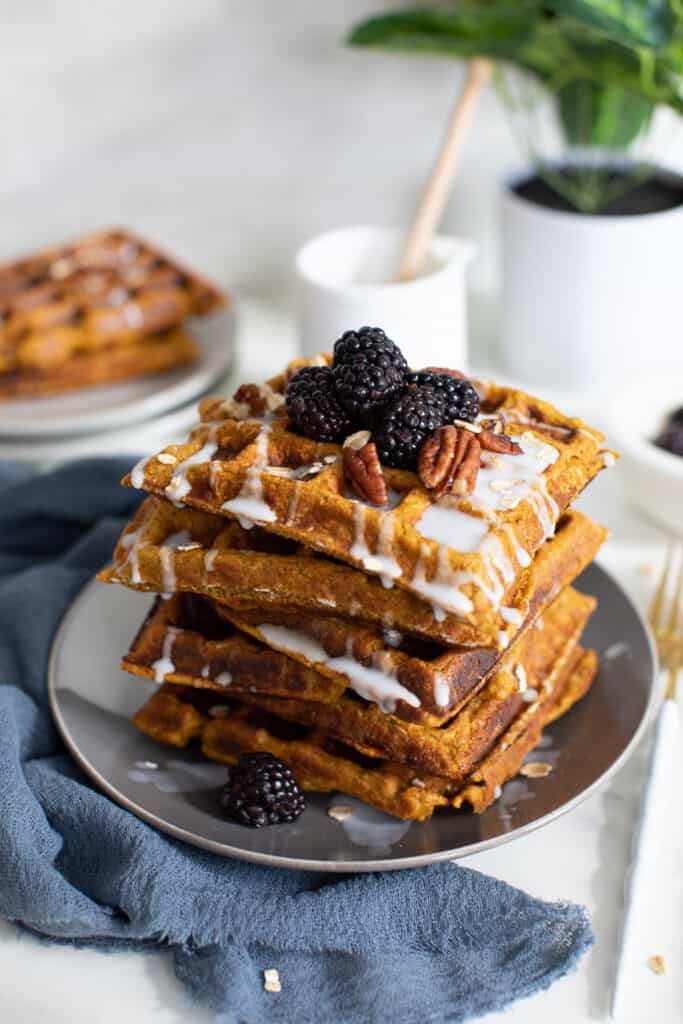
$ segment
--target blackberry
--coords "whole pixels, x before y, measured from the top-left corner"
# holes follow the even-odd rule
[[[659,447],[671,453],[679,456],[683,456],[683,422],[678,423],[672,418],[669,423],[655,440],[655,444]]]
[[[335,393],[332,371],[326,366],[303,367],[291,380],[286,390],[286,402],[289,418],[295,430],[307,437],[324,442],[340,442],[351,432],[352,422],[348,413],[340,404]]]
[[[229,769],[228,781],[221,791],[220,802],[228,817],[243,825],[258,828],[268,825],[295,821],[305,808],[305,798],[289,768],[281,761],[268,752],[241,755],[237,766]]]
[[[416,470],[420,448],[431,433],[446,423],[446,400],[440,392],[430,387],[412,387],[392,403],[386,411],[382,421],[373,436],[381,462],[392,467]]]
[[[334,348],[333,373],[337,397],[346,410],[355,416],[365,419],[387,404],[404,389],[404,377],[408,367],[400,349],[385,334],[383,330],[365,326],[356,331],[347,331],[336,342]]]
[[[450,423],[457,419],[472,423],[480,412],[480,399],[478,393],[470,382],[463,378],[458,378],[428,370],[408,373],[406,380],[409,385],[426,386],[433,388],[446,400],[446,416],[445,423]]]

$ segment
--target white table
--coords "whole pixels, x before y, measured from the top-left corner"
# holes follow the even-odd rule
[[[543,898],[576,901],[588,906],[598,942],[581,962],[578,971],[532,999],[518,1003],[505,1014],[486,1018],[518,1024],[587,1024],[606,1015],[626,866],[645,762],[645,750],[640,749],[607,788],[546,828],[499,848],[467,859],[466,865],[494,875]],[[0,1022],[14,1024],[126,1024],[202,1024],[213,1019],[207,1011],[188,1007],[183,990],[175,980],[168,955],[108,954],[44,944],[0,921]],[[640,605],[645,606],[663,554],[662,535],[628,507],[621,495],[617,473],[605,473],[581,500],[580,507],[612,529],[612,536],[599,560],[618,577]],[[678,1024],[683,1018],[681,987],[681,880],[683,864],[679,857],[677,878],[665,873],[658,882],[670,896],[668,914],[659,923],[660,948],[651,949],[653,955],[669,946],[668,975],[656,978],[643,962],[637,982],[638,994],[624,1020],[629,1024],[652,1020],[662,1024]],[[259,379],[272,373],[294,351],[289,320],[265,307],[249,307],[245,312],[242,340],[241,379]],[[599,411],[591,418],[599,425]]]

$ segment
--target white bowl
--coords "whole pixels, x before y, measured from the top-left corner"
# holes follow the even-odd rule
[[[670,532],[683,536],[683,458],[657,447],[653,442],[671,412],[683,405],[683,375],[651,378],[645,375],[636,379],[630,387],[618,393],[611,405],[611,435],[621,453],[620,471],[627,493],[635,505],[650,518]]]

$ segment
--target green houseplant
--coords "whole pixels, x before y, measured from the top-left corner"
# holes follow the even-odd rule
[[[502,203],[501,333],[503,358],[512,372],[530,383],[599,391],[649,368],[683,375],[683,349],[679,332],[680,250],[683,239],[683,180],[643,160],[642,151],[656,108],[663,106],[683,115],[683,0],[455,0],[378,15],[354,27],[347,41],[356,46],[461,59],[486,58],[494,62],[502,96],[516,101],[514,120],[524,129],[530,166],[524,175],[505,182]],[[531,126],[552,121],[555,150],[548,154],[535,144]]]
[[[657,106],[666,105],[683,115],[683,0],[465,0],[380,15],[355,26],[348,39],[352,45],[459,58],[486,56],[503,69],[514,68],[540,86],[553,103],[565,150],[603,151],[609,161],[624,166],[622,155],[647,131]],[[580,159],[562,173],[538,160],[538,169],[546,181],[578,209],[593,213],[623,188],[624,182],[616,180],[613,165],[596,179],[593,160],[590,175],[582,175]],[[626,176],[626,184],[641,180],[646,171],[640,164]],[[500,76],[501,92],[508,92]]]

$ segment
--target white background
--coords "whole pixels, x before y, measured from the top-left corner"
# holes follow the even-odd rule
[[[327,228],[353,223],[406,223],[462,79],[461,65],[449,60],[348,49],[342,42],[347,29],[360,18],[400,1],[238,0],[77,0],[0,0],[0,108],[2,112],[0,179],[0,257],[110,223],[126,223],[150,234],[243,293],[268,295],[288,281],[292,253],[302,240]],[[496,273],[495,233],[498,185],[522,159],[506,116],[492,91],[481,105],[445,221],[445,230],[472,237],[481,248],[470,279],[477,290],[492,288]],[[657,133],[659,154],[670,163],[683,168],[683,135],[680,122],[665,116]]]
[[[462,76],[451,62],[349,51],[340,43],[351,22],[387,4],[363,0],[323,3],[312,0],[160,0],[153,2],[0,0],[0,226],[0,259],[109,224],[126,224],[158,240],[241,295],[279,309],[286,307],[293,251],[305,238],[327,228],[356,222],[404,223],[412,208]],[[599,942],[577,974],[504,1016],[510,1022],[587,1022],[604,1016],[628,846],[642,773],[642,758],[636,758],[608,790],[543,831],[471,862],[540,896],[584,901],[591,910]],[[209,1014],[188,1010],[165,957],[102,954],[45,946],[0,923],[0,1020],[5,1024],[202,1023]],[[494,95],[488,95],[481,106],[444,228],[474,238],[480,249],[470,277],[476,294],[491,292],[496,282],[495,232],[499,183],[521,159]],[[650,581],[637,567],[655,564],[658,535],[625,509],[616,481],[596,484],[590,510],[613,528],[615,537],[604,558],[644,600]],[[681,1019],[679,952],[671,975],[657,980],[641,965],[630,1020],[672,1024]],[[251,331],[242,337],[246,364],[277,367],[286,355],[277,330]],[[662,153],[671,165],[683,166],[682,130],[665,117],[661,126]],[[668,920],[660,922],[662,945],[681,915],[677,876],[663,872],[659,890],[671,895]]]

